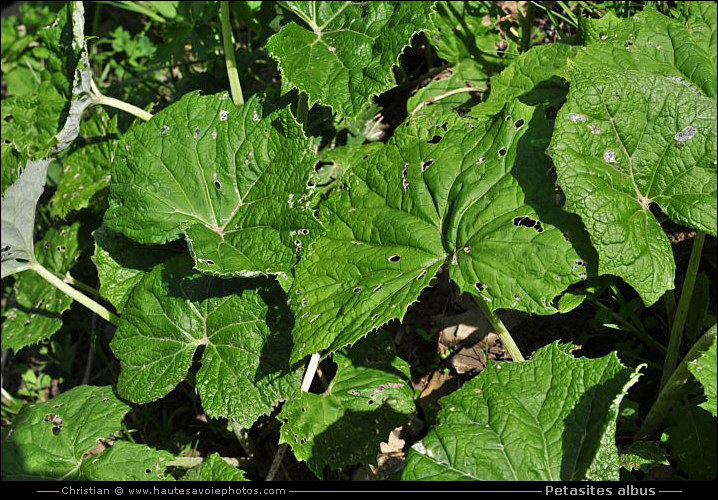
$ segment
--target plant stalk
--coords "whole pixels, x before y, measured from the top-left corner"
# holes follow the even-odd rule
[[[119,317],[78,290],[77,290],[56,276],[39,263],[35,262],[31,267],[36,272],[44,279],[70,297],[86,307],[95,313],[100,317],[117,326],[119,322]]]
[[[489,308],[487,302],[482,298],[478,298],[474,296],[475,301],[490,323],[496,333],[511,356],[512,360],[516,362],[526,361],[512,337],[510,333],[496,313]]]
[[[688,364],[695,359],[703,352],[709,348],[712,342],[715,332],[712,328],[702,336],[692,347],[662,387],[658,396],[648,413],[641,427],[634,437],[635,441],[644,440],[650,440],[657,437],[662,423],[666,415],[681,392],[685,384],[691,377],[690,371],[688,369]]]
[[[308,122],[308,96],[305,92],[300,92],[298,97],[296,109],[296,118],[298,122],[302,125],[304,130],[306,131]]]
[[[532,2],[527,2],[526,7],[526,11],[522,18],[521,25],[522,23],[521,38],[521,53],[525,52],[530,49],[531,43],[531,39],[533,24],[534,16],[534,12],[535,8]]]
[[[705,239],[705,233],[699,231],[695,237],[681,293],[679,300],[675,317],[672,323],[669,342],[668,349],[664,363],[661,381],[661,389],[665,386],[672,374],[680,355],[680,348],[685,324],[694,289],[703,246]]]
[[[145,121],[152,119],[152,114],[138,107],[120,100],[97,93],[93,96],[92,100],[93,104],[110,106],[119,109]]]
[[[669,331],[672,327],[673,321],[675,317],[677,308],[676,303],[675,294],[673,290],[668,290],[663,297],[664,306],[666,311],[666,320],[668,325]]]
[[[229,1],[221,1],[220,3],[222,36],[223,40],[223,46],[225,54],[225,59],[230,88],[232,99],[235,105],[240,106],[244,104],[244,100],[243,96],[237,68],[234,50],[234,42],[232,30],[230,25],[229,10]]]
[[[250,438],[246,430],[239,424],[230,418],[229,423],[236,438],[246,455],[250,458],[254,457],[256,450],[254,444]]]

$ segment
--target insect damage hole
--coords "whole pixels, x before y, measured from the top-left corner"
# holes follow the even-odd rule
[[[213,181],[214,187],[218,190],[220,190],[222,186],[221,183],[218,178],[218,174],[216,173],[214,173],[213,177]]]
[[[389,262],[396,263],[400,261],[401,257],[400,255],[393,255],[388,258],[388,260]]]
[[[523,126],[525,122],[523,119],[518,119],[514,124],[515,129],[517,130],[523,127]]]
[[[503,147],[498,150],[498,153],[500,157],[504,157],[507,153],[507,149]]]
[[[424,172],[433,164],[434,160],[433,159],[429,159],[427,160],[422,162],[421,165],[421,171]]]
[[[539,233],[543,232],[543,228],[540,221],[535,220],[528,216],[521,216],[513,218],[513,225],[517,227],[521,226],[530,228],[534,228]]]

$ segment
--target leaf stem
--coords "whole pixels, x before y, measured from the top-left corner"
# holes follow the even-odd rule
[[[145,121],[147,121],[152,118],[152,114],[136,106],[114,98],[106,96],[99,92],[93,80],[92,82],[92,88],[93,92],[92,103],[98,105],[105,105],[119,109]]]
[[[95,289],[74,278],[68,271],[63,279],[63,281],[92,295],[95,297],[99,296],[99,292]]]
[[[485,299],[476,297],[472,295],[475,301],[488,320],[491,325],[511,356],[512,360],[518,362],[526,361],[512,337],[510,333],[496,313],[490,309]]]
[[[56,276],[39,263],[35,262],[32,265],[32,269],[40,275],[44,279],[70,297],[83,305],[107,321],[118,326],[119,317],[81,292],[77,290]]]
[[[244,104],[244,100],[243,96],[237,68],[234,50],[234,43],[232,30],[230,25],[229,10],[229,1],[220,1],[221,21],[221,26],[226,65],[232,99],[235,105],[240,106]]]
[[[668,325],[669,331],[672,327],[672,324],[676,314],[676,303],[675,294],[673,290],[667,290],[663,297],[664,306],[666,311],[666,320]]]
[[[239,424],[230,418],[229,423],[235,437],[239,443],[246,455],[250,458],[254,457],[256,453],[256,449],[253,443],[246,430]]]
[[[530,49],[531,43],[531,39],[534,16],[534,12],[535,8],[532,2],[528,2],[526,5],[526,11],[522,18],[521,45],[521,53],[525,52]]]
[[[708,349],[712,343],[715,330],[711,329],[702,336],[693,346],[663,385],[657,398],[648,413],[641,427],[635,435],[635,441],[652,439],[657,436],[660,429],[660,425],[684,386],[686,382],[690,379],[691,375],[688,369],[688,364],[695,359],[704,351]]]
[[[308,105],[308,96],[305,92],[300,92],[297,101],[296,112],[295,116],[298,122],[302,125],[305,132],[307,128],[308,118],[308,114],[309,110]]]
[[[685,324],[692,297],[702,250],[705,239],[705,233],[699,230],[694,241],[675,316],[672,323],[669,342],[668,349],[664,363],[661,383],[661,387],[665,386],[673,371],[680,354],[680,348]]]

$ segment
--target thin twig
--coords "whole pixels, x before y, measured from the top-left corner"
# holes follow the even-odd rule
[[[303,378],[300,391],[303,392],[308,392],[317,369],[320,358],[320,353],[316,353],[311,356]],[[288,443],[284,443],[278,448],[269,470],[265,479],[267,481],[272,481],[280,467],[284,456],[286,453],[288,447]]]
[[[454,89],[421,102],[411,113],[411,118],[413,118],[418,111],[425,106],[432,104],[440,100],[445,98],[459,93],[470,92],[477,92],[480,90],[473,87],[461,87],[463,88]]]

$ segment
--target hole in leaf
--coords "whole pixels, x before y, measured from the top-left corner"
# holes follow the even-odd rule
[[[523,216],[521,217],[515,217],[513,220],[513,224],[518,227],[520,226],[537,229],[535,230],[540,233],[544,231],[540,221],[532,219],[528,216]]]
[[[388,258],[389,263],[390,262],[395,263],[400,261],[401,257],[400,255],[393,255]]]
[[[519,119],[514,123],[514,127],[518,130],[519,129],[523,126],[525,122],[523,119]]]
[[[436,144],[440,142],[442,139],[442,137],[438,135],[434,135],[431,140],[428,141],[428,143],[432,144]]]
[[[506,148],[503,148],[503,147],[499,149],[498,153],[500,157],[501,157],[505,156],[507,152]]]

